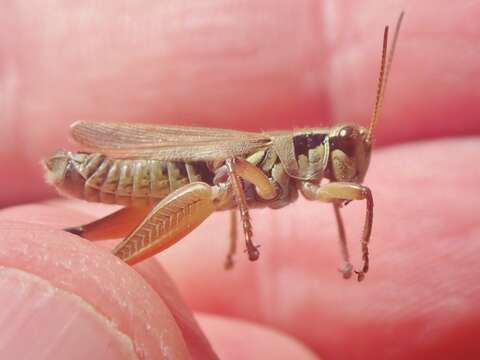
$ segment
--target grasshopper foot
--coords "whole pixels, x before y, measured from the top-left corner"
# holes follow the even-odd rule
[[[337,270],[342,274],[342,275],[344,279],[348,279],[351,278],[353,271],[353,266],[349,263],[345,263],[344,267]]]
[[[356,276],[357,274],[357,279],[359,282],[364,280],[366,272],[364,271],[355,271]]]
[[[246,250],[250,261],[254,261],[258,260],[260,254],[258,250],[258,248],[261,246],[257,245],[250,244],[247,248]]]

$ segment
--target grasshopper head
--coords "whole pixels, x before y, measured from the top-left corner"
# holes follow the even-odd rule
[[[371,150],[371,144],[368,140],[368,130],[362,127],[351,125],[340,125],[335,127],[329,132],[330,148],[330,159],[331,163],[330,167],[333,180],[338,181],[361,183],[365,176],[369,166]]]
[[[370,160],[374,132],[382,106],[389,74],[395,50],[397,40],[404,13],[402,12],[398,18],[394,35],[392,46],[387,59],[388,37],[389,28],[385,26],[382,50],[382,58],[377,88],[376,99],[368,130],[365,128],[353,125],[341,125],[334,127],[329,133],[331,157],[331,176],[333,180],[361,183],[366,174]]]

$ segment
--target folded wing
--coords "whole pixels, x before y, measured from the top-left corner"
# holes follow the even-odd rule
[[[71,128],[71,134],[73,138],[85,151],[98,152],[113,158],[142,158],[175,161],[206,161],[221,160],[234,157],[247,155],[271,145],[271,138],[266,134],[224,129],[163,125],[124,123],[101,123],[75,122]]]

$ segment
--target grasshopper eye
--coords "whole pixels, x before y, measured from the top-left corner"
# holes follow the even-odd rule
[[[333,138],[332,144],[332,150],[336,149],[340,150],[348,156],[350,157],[354,156],[357,145],[358,140],[360,137],[359,131],[355,127],[349,126],[344,126],[338,133],[338,135]]]
[[[353,133],[353,129],[350,127],[346,127],[342,129],[341,129],[339,133],[339,136],[343,138],[345,138],[350,137]]]
[[[357,137],[359,135],[359,131],[355,128],[351,126],[347,126],[343,128],[342,128],[339,133],[339,136],[344,139],[353,138]]]

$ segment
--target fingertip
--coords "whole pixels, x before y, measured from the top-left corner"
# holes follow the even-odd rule
[[[139,275],[125,264],[113,256],[105,249],[100,249],[92,244],[75,236],[44,225],[14,222],[5,220],[0,223],[0,263],[10,276],[3,276],[8,280],[2,288],[7,294],[11,286],[13,294],[23,287],[14,288],[15,282],[24,283],[29,292],[20,293],[18,304],[23,305],[14,312],[20,316],[29,316],[39,303],[44,305],[39,315],[44,320],[51,311],[59,322],[44,326],[44,332],[35,333],[44,325],[34,317],[20,331],[25,331],[24,341],[40,341],[71,336],[76,333],[91,332],[99,336],[99,341],[93,343],[100,348],[111,345],[116,349],[105,350],[105,356],[125,356],[133,352],[138,358],[143,356],[158,359],[173,357],[182,359],[189,357],[189,352],[181,332],[166,305]],[[73,340],[68,339],[64,342],[58,341],[54,344],[59,352],[64,351],[73,354],[77,351]],[[9,349],[23,351],[15,338],[6,338]],[[78,340],[78,354],[83,354],[88,345],[87,340]],[[3,317],[4,327],[8,325],[8,318]],[[61,346],[66,344],[72,346],[70,350]]]
[[[134,268],[149,284],[160,296],[170,310],[175,320],[181,331],[191,355],[193,359],[216,359],[217,356],[209,341],[199,326],[189,307],[186,306],[180,294],[171,280],[168,276],[161,276],[165,271],[156,258],[152,258],[135,265]]]
[[[70,248],[77,242],[87,245],[92,244],[75,236],[71,236],[61,230],[68,226],[82,224],[90,221],[96,217],[100,217],[114,211],[117,207],[87,204],[79,201],[67,200],[53,200],[45,203],[18,206],[2,210],[0,214],[3,221],[16,224],[21,223],[27,232],[33,229],[35,234],[35,225],[42,225],[47,226],[51,229],[58,229],[55,233],[66,245],[70,242]],[[131,280],[141,284],[142,280],[135,280],[135,273],[140,274],[150,287],[155,291],[172,315],[180,330],[189,352],[195,358],[201,358],[208,359],[216,357],[208,341],[199,328],[190,310],[185,305],[174,285],[158,261],[154,259],[150,259],[131,268],[122,263],[134,276]],[[81,256],[82,252],[73,250],[67,255],[63,252],[55,250],[56,244],[50,253],[50,258],[46,261],[67,261],[72,256]],[[105,257],[110,257],[108,250],[112,248],[117,240],[96,242],[98,252],[103,252]],[[116,282],[122,280],[118,278],[113,280],[105,279],[110,287],[117,286]],[[97,269],[107,267],[109,263],[101,262],[93,266]],[[103,278],[102,271],[96,271],[92,276]],[[119,286],[120,296],[124,290],[123,286]],[[79,288],[80,292],[87,291],[83,288]],[[116,301],[123,301],[120,297]],[[25,252],[32,251],[27,248]],[[71,279],[74,284],[76,279]],[[135,310],[140,311],[140,306]],[[126,296],[127,300],[132,296]]]
[[[2,267],[0,271],[0,306],[3,310],[0,319],[2,326],[0,336],[2,358],[15,359],[85,359],[94,354],[97,359],[132,359],[137,358],[134,339],[119,329],[114,320],[101,313],[77,294],[60,289],[47,280],[28,272],[9,267]]]
[[[317,351],[330,356],[358,357],[387,356],[393,352],[400,358],[407,356],[447,356],[455,358],[478,353],[473,328],[480,318],[477,303],[480,297],[475,281],[480,275],[480,268],[475,256],[480,232],[474,198],[478,198],[479,168],[472,166],[477,160],[480,141],[476,137],[407,144],[376,151],[366,183],[375,195],[375,221],[370,245],[371,267],[363,282],[358,283],[355,278],[346,281],[335,271],[341,259],[338,247],[338,232],[331,206],[299,199],[294,204],[277,211],[265,209],[251,211],[256,241],[262,244],[260,259],[255,263],[248,263],[240,248],[235,259],[239,261],[234,270],[226,273],[221,265],[228,248],[228,214],[216,214],[185,240],[160,255],[163,263],[167,264],[186,300],[197,310],[232,315],[270,324],[295,335]],[[365,203],[354,202],[342,210],[353,263],[356,269],[361,264],[360,237],[364,220]],[[350,347],[342,347],[347,338]]]
[[[203,314],[195,314],[201,326],[209,338],[220,359],[267,359],[286,360],[293,359],[312,360],[319,359],[316,355],[303,344],[294,338],[273,329],[255,323],[233,318]]]

